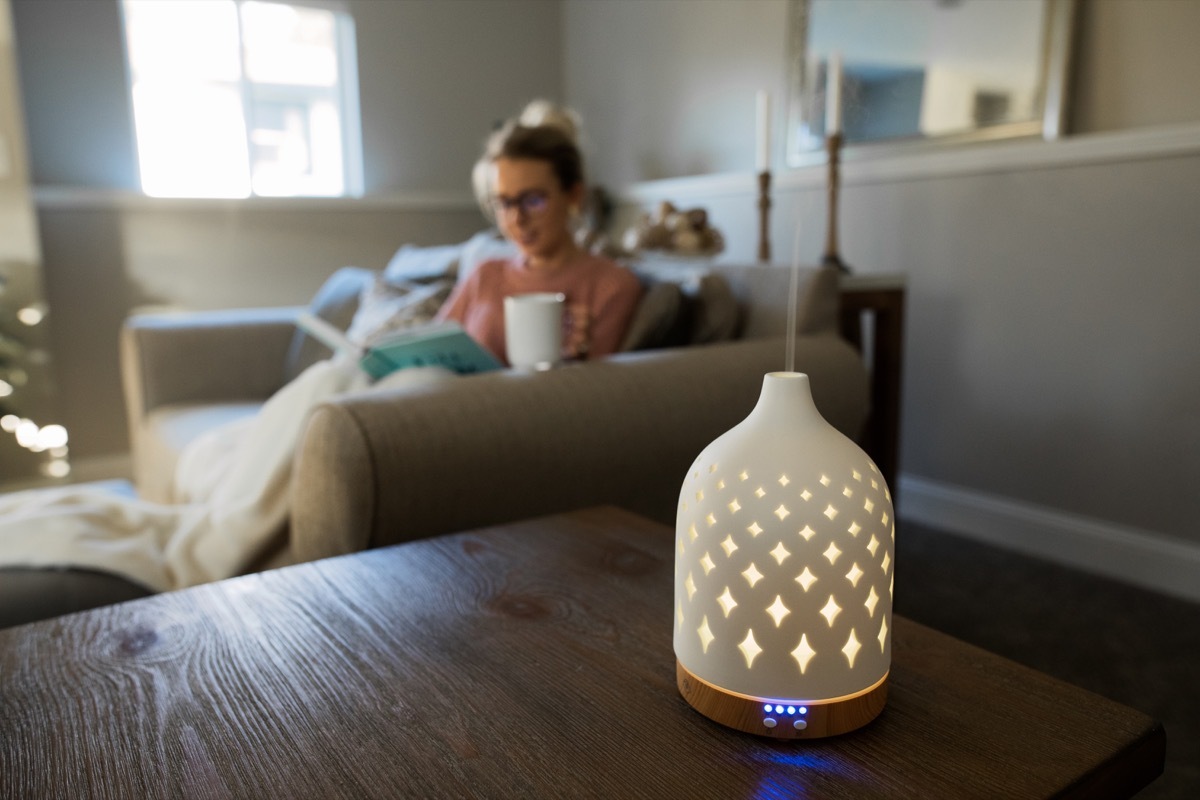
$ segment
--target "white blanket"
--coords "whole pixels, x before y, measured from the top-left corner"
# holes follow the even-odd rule
[[[267,549],[288,518],[292,457],[310,409],[336,394],[367,389],[369,380],[351,357],[338,357],[312,366],[268,400],[256,416],[230,423],[197,439],[182,452],[175,479],[175,490],[182,503],[170,506],[125,497],[99,487],[85,485],[29,490],[0,496],[0,566],[79,567],[115,573],[155,591],[171,590],[233,576],[245,571]],[[438,367],[401,370],[368,387],[373,390],[435,383],[453,378],[454,374]]]

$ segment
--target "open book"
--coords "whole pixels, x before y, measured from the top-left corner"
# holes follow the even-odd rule
[[[297,326],[335,351],[349,353],[357,357],[364,371],[374,378],[379,379],[397,370],[417,366],[440,366],[462,374],[500,369],[504,366],[488,351],[472,339],[457,323],[449,322],[430,324],[399,331],[378,338],[365,347],[355,344],[339,329],[322,319],[308,312],[302,312],[297,320]]]

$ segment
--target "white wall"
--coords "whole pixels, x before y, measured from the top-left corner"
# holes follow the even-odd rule
[[[1169,39],[1200,24],[1200,3],[1151,0],[1145,3],[1087,3],[1081,30],[1079,64],[1115,59],[1094,74],[1077,75],[1078,94],[1088,99],[1073,117],[1080,123],[1129,133],[1087,134],[1057,143],[991,145],[989,149],[875,163],[851,159],[844,169],[841,236],[844,256],[860,272],[903,272],[909,281],[901,463],[902,512],[944,521],[954,505],[956,526],[1083,564],[1108,547],[1100,569],[1151,583],[1165,564],[1172,591],[1200,593],[1200,493],[1193,487],[1200,474],[1200,320],[1193,307],[1199,295],[1200,100],[1178,101],[1193,87],[1200,51],[1181,47],[1164,56],[1147,26]],[[785,57],[785,3],[693,3],[603,4],[567,0],[568,96],[584,114],[605,172],[637,207],[664,199],[706,207],[729,242],[726,260],[754,258],[756,209],[751,171],[753,88],[775,88]],[[824,242],[823,170],[776,170],[772,236],[776,261],[789,261],[796,226],[802,227],[802,260],[816,262]],[[710,99],[728,119],[719,142],[684,119]],[[1158,65],[1158,85],[1108,79],[1124,65],[1143,78],[1142,59]],[[669,40],[677,23],[690,41],[650,48],[647,39]],[[723,70],[733,75],[712,95],[705,78]],[[736,174],[697,176],[697,163]],[[1162,127],[1183,113],[1190,122],[1182,128]],[[1131,25],[1130,18],[1144,5],[1147,19]]]

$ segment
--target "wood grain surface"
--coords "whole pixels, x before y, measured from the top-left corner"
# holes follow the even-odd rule
[[[673,531],[610,507],[517,523],[272,571],[0,631],[0,798],[364,798],[377,797],[450,798],[983,797],[1126,797],[1161,774],[1165,739],[1161,725],[1142,714],[902,619],[894,621],[895,643],[888,704],[879,718],[859,732],[818,742],[783,743],[732,732],[692,711],[677,693],[671,639]]]

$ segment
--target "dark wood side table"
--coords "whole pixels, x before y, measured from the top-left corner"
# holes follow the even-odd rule
[[[871,408],[863,438],[863,447],[880,469],[895,499],[898,490],[897,475],[899,461],[906,278],[900,274],[870,275],[842,275],[840,319],[841,334],[867,356],[870,367],[870,396]],[[864,343],[864,328],[871,335]]]
[[[872,724],[840,738],[792,744],[736,733],[697,714],[677,694],[672,646],[673,530],[618,509],[599,508],[453,535],[243,577],[0,631],[0,797],[210,798],[686,798],[695,797],[946,798],[1125,797],[1151,782],[1164,768],[1165,736],[1161,725],[1145,715],[896,616],[889,703]]]

